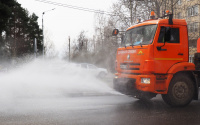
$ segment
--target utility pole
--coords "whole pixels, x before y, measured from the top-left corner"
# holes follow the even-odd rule
[[[46,12],[51,11],[56,9],[54,7],[53,9],[45,11],[42,13],[42,26],[43,40],[43,48],[42,46],[43,50],[42,48],[43,58],[44,58],[45,51],[44,42],[44,23],[43,19],[44,21],[43,17]]]
[[[87,53],[87,48],[88,40],[86,40],[86,51]]]
[[[69,63],[70,61],[70,35],[69,37]]]
[[[34,46],[34,53],[36,59],[37,57],[37,39],[35,37]]]
[[[42,31],[43,39],[42,46],[42,50],[43,60],[44,58],[44,23],[43,25],[44,21],[43,23],[43,17],[45,13],[44,11],[42,14]]]

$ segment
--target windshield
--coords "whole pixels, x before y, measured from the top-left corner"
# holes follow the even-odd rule
[[[136,45],[147,45],[152,43],[155,33],[157,26],[158,25],[147,25],[145,26],[137,27],[129,30],[127,31],[125,36],[124,43],[125,46]]]

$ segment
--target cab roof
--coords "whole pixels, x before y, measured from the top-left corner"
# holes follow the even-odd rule
[[[148,20],[138,24],[132,26],[127,29],[128,30],[132,29],[133,28],[142,26],[146,25],[159,24],[164,24],[168,25],[169,24],[169,20],[167,19],[159,19],[155,20]],[[187,24],[185,20],[183,19],[173,19],[173,25],[185,25],[186,27]]]

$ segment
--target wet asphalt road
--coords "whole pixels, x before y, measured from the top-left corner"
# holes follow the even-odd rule
[[[182,108],[172,108],[165,104],[161,98],[161,96],[158,96],[150,101],[145,103],[134,98],[122,95],[104,94],[81,95],[77,94],[76,95],[66,96],[61,97],[37,98],[21,98],[10,102],[10,106],[1,104],[0,107],[0,125],[190,125],[200,125],[200,101],[193,101],[189,106]]]

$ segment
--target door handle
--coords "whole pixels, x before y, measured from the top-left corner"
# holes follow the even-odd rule
[[[167,49],[162,49],[162,47],[158,46],[157,45],[157,50],[160,51],[167,51]]]
[[[178,53],[178,55],[185,55],[182,53]]]

